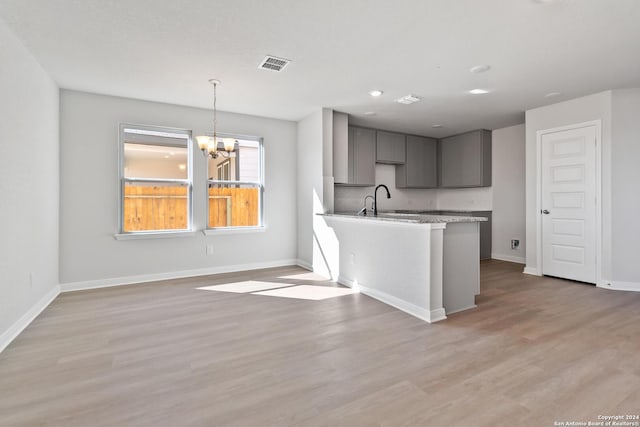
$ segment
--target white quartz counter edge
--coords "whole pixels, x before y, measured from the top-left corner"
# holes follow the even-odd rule
[[[396,222],[422,224],[427,223],[440,223],[483,222],[489,220],[485,217],[452,216],[438,215],[414,214],[380,214],[377,216],[370,215],[364,216],[352,214],[340,213],[319,213],[320,216],[356,219],[367,221],[377,221]]]

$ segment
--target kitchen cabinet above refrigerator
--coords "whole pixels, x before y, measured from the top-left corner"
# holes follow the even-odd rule
[[[333,167],[334,181],[335,185],[356,186],[375,186],[376,130],[348,126],[348,114],[333,112]]]
[[[491,186],[491,130],[479,130],[440,139],[440,159],[439,163],[440,179],[440,187],[447,188],[486,187]]]

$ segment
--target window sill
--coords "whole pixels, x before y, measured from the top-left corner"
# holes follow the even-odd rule
[[[127,240],[150,239],[167,238],[188,237],[195,236],[196,232],[194,231],[183,230],[179,231],[171,231],[161,232],[163,231],[151,232],[127,233],[114,234],[114,238],[117,240]]]
[[[214,235],[240,234],[253,233],[260,233],[266,231],[266,226],[259,226],[255,227],[232,227],[216,228],[206,229],[202,231],[205,236]]]

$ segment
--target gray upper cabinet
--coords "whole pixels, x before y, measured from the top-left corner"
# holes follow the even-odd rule
[[[351,128],[353,131],[353,139],[350,138],[349,145],[353,147],[353,156],[351,156],[353,161],[352,174],[352,181],[349,182],[354,185],[367,186],[371,186],[375,185],[375,152],[376,148],[375,137],[375,131],[370,129],[358,128]]]
[[[346,165],[346,171],[336,171],[336,163],[334,163],[334,181],[336,185],[359,186],[371,186],[375,185],[375,151],[376,147],[375,130],[348,126],[347,139]],[[335,149],[334,156],[336,156]]]
[[[437,153],[438,141],[432,138],[413,136],[406,136],[406,161],[404,165],[398,165],[396,168],[396,188],[434,188],[438,186],[438,157]]]
[[[381,131],[376,131],[376,163],[399,164],[405,164],[405,135],[396,133]]]
[[[333,112],[333,173],[335,185],[358,186],[375,186],[375,162],[376,136],[374,130],[348,126],[348,115],[344,113]]]
[[[348,142],[349,138],[348,129],[348,114],[337,112],[333,111],[333,174],[335,183],[348,183],[348,171],[349,167]]]
[[[439,170],[440,174],[440,187],[446,188],[479,187],[491,186],[491,132],[487,130],[478,130],[467,133],[444,138],[440,142]]]

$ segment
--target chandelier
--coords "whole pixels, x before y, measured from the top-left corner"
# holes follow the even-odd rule
[[[218,158],[221,155],[228,158],[235,151],[237,142],[234,138],[218,138],[216,129],[217,123],[217,86],[221,83],[220,80],[210,78],[209,83],[213,85],[214,90],[213,109],[213,136],[211,137],[205,135],[195,136],[199,147],[205,157],[210,157],[214,159]],[[224,151],[218,151],[219,145],[220,141],[224,147]]]

